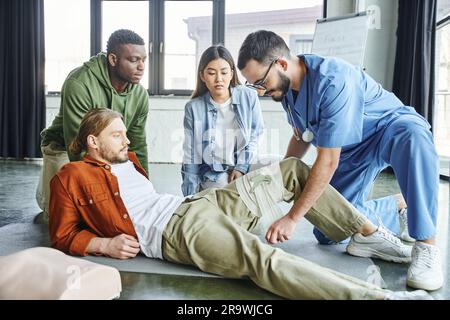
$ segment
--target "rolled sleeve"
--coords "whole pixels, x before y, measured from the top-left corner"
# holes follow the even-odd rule
[[[244,174],[248,173],[250,165],[246,164],[239,164],[234,167],[234,170],[236,170]]]

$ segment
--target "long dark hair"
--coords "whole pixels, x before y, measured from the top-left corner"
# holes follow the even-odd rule
[[[197,75],[196,87],[191,96],[191,99],[201,96],[207,92],[208,90],[205,84],[201,79],[201,75],[204,70],[209,63],[214,60],[221,58],[228,62],[233,73],[232,78],[230,84],[231,88],[241,84],[237,76],[235,64],[231,54],[224,46],[220,45],[213,45],[204,51],[200,59],[198,68]]]

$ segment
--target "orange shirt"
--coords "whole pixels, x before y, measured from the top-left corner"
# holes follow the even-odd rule
[[[50,183],[51,191],[49,210],[49,224],[51,244],[55,248],[67,253],[84,256],[88,254],[86,250],[91,239],[95,237],[102,237],[111,238],[124,233],[137,238],[133,224],[125,206],[120,196],[118,180],[111,172],[110,165],[97,161],[87,154],[82,161],[72,162],[65,164],[52,179]],[[140,164],[134,152],[128,152],[129,159],[135,164],[136,170],[148,178],[147,174]]]

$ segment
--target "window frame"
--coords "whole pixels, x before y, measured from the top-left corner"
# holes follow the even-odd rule
[[[149,39],[145,39],[148,57],[149,69],[148,75],[149,85],[147,91],[150,96],[172,95],[177,96],[190,96],[193,91],[188,89],[184,90],[164,89],[164,46],[165,48],[164,29],[165,18],[164,11],[164,1],[208,1],[212,2],[212,44],[223,44],[225,40],[225,0],[128,0],[131,1],[145,1],[149,2]],[[127,1],[125,0],[90,0],[90,55],[94,56],[102,50],[102,42],[107,40],[102,38],[102,1]],[[327,0],[323,0],[323,18],[327,17]],[[55,92],[49,92],[49,95],[57,95],[61,93],[57,91]]]
[[[439,29],[444,27],[448,24],[450,23],[450,14],[447,15],[447,16],[440,20],[436,23],[436,29]]]
[[[147,45],[148,62],[150,71],[148,75],[149,81],[148,93],[153,96],[164,95],[189,96],[193,90],[176,90],[164,88],[164,77],[165,41],[164,37],[165,15],[165,1],[207,1],[212,2],[213,9],[212,12],[212,44],[224,43],[225,22],[225,0],[131,0],[134,1],[149,1],[149,39],[144,39]],[[102,15],[102,2],[111,1],[120,1],[118,0],[91,0],[91,38],[91,55],[94,55],[101,51]]]
[[[159,30],[155,32],[157,35],[153,41],[157,44],[158,51],[155,55],[159,56],[156,64],[154,64],[158,69],[158,79],[154,79],[157,83],[156,90],[154,90],[155,94],[164,95],[168,95],[172,94],[178,96],[190,96],[193,90],[183,89],[184,90],[176,89],[164,89],[165,73],[165,40],[164,36],[165,32],[165,2],[199,1],[207,1],[212,2],[213,7],[212,14],[212,41],[211,45],[225,42],[224,41],[224,19],[220,19],[220,16],[224,16],[225,12],[225,0],[151,0],[159,3],[158,12],[159,23],[158,21]]]

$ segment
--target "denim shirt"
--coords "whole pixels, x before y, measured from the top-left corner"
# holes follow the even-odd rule
[[[193,194],[199,191],[200,184],[207,179],[211,181],[216,181],[219,175],[231,169],[228,165],[224,164],[214,163],[215,130],[217,119],[217,110],[211,101],[211,96],[209,92],[201,96],[191,100],[185,105],[184,125],[183,162],[181,170],[182,178],[182,191],[185,196]],[[237,139],[242,139],[244,148],[240,150],[234,150],[235,165],[234,169],[247,174],[251,162],[256,161],[258,149],[259,139],[262,135],[264,125],[259,100],[256,91],[241,85],[231,88],[231,102],[235,117],[239,130]]]

